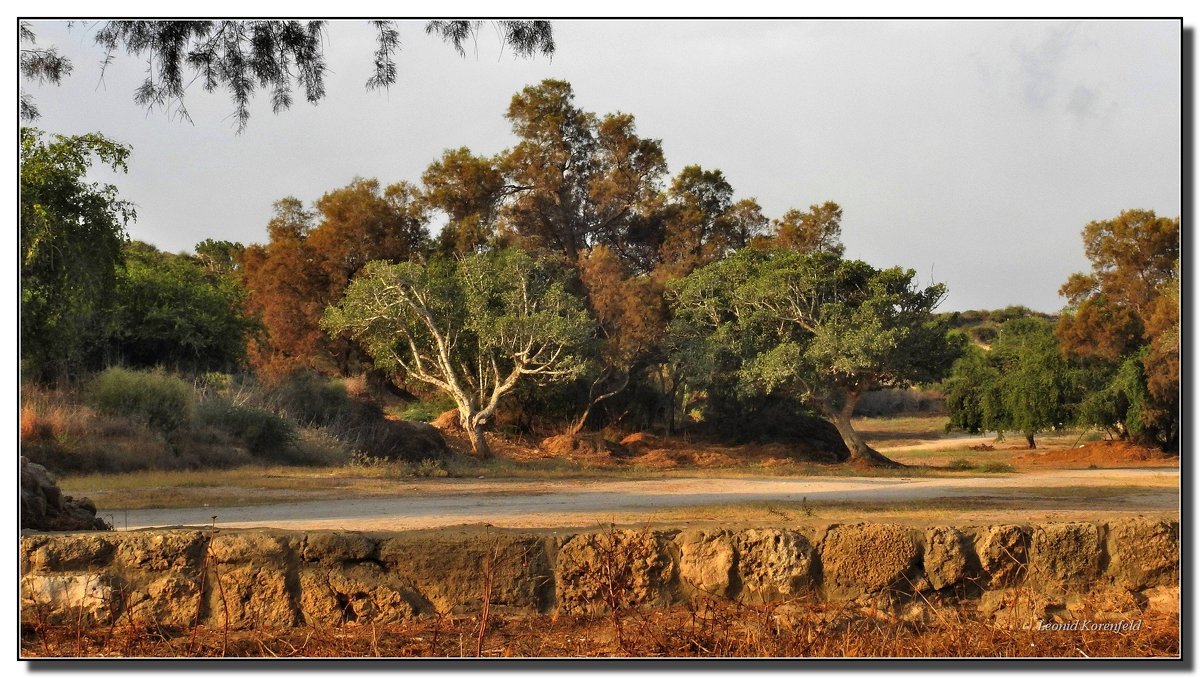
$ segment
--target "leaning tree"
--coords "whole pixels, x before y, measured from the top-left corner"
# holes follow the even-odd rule
[[[721,371],[732,372],[737,387],[751,393],[779,393],[793,396],[834,424],[856,463],[872,465],[898,465],[870,447],[851,426],[851,416],[861,394],[878,387],[899,387],[940,379],[961,350],[962,340],[947,332],[946,320],[936,318],[932,312],[945,295],[945,287],[938,283],[923,289],[914,284],[915,272],[897,267],[879,270],[862,261],[846,260],[831,252],[803,253],[782,249],[759,251],[748,248],[725,260],[704,267],[670,286],[675,314],[671,341],[695,378]]]
[[[350,285],[340,304],[328,308],[322,324],[331,334],[347,333],[362,345],[380,369],[427,383],[448,394],[457,404],[460,421],[477,457],[491,456],[483,431],[500,401],[524,379],[543,383],[577,376],[583,367],[580,351],[594,330],[581,300],[565,287],[565,267],[546,259],[536,260],[521,250],[510,248],[455,260],[436,259],[424,264],[416,262],[393,264],[378,260],[367,265]]]

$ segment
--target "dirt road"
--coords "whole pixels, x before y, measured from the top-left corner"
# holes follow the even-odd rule
[[[183,525],[208,525],[215,514],[219,527],[274,527],[288,529],[405,530],[473,524],[528,528],[594,525],[634,514],[653,519],[655,511],[693,507],[775,501],[900,503],[941,498],[979,497],[995,491],[1020,498],[1025,491],[1045,503],[1056,488],[1067,494],[1085,488],[1141,488],[1137,494],[1122,499],[1125,509],[1168,510],[1177,506],[1179,471],[1172,469],[1051,470],[1042,473],[979,477],[889,478],[850,477],[766,478],[679,478],[648,480],[477,480],[455,479],[416,481],[398,484],[395,496],[353,498],[243,507],[208,507],[120,511],[112,517],[118,529]]]

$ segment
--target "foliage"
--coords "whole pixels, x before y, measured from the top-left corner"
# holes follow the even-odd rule
[[[134,218],[133,205],[120,199],[114,185],[86,182],[86,176],[96,162],[124,172],[129,149],[98,134],[74,136],[53,135],[49,140],[37,129],[22,127],[19,154],[21,293],[21,355],[23,372],[31,378],[46,379],[80,367],[89,348],[99,344],[100,318],[115,282],[115,274],[125,237],[125,225]]]
[[[47,83],[60,84],[63,77],[69,75],[73,67],[69,59],[59,54],[56,47],[40,48],[36,46],[36,37],[29,22],[21,20],[18,24],[18,70],[21,77],[25,80],[43,84]],[[23,91],[19,94],[18,105],[18,115],[21,120],[31,121],[39,117],[39,111],[30,94]]]
[[[671,287],[675,316],[671,338],[693,384],[704,384],[714,374],[731,374],[738,388],[751,392],[786,394],[810,405],[837,426],[856,460],[872,462],[886,461],[859,438],[848,421],[860,394],[878,386],[899,387],[939,379],[961,348],[961,340],[947,334],[946,322],[932,318],[932,311],[946,293],[942,284],[920,289],[913,285],[914,272],[896,268],[876,270],[864,262],[844,260],[832,253],[803,254],[793,251],[743,249],[729,259],[701,268]]]
[[[1083,230],[1085,251],[1093,266],[1090,274],[1074,273],[1059,291],[1069,302],[1056,330],[1065,352],[1081,360],[1106,367],[1113,380],[1105,396],[1092,397],[1084,411],[1089,421],[1104,421],[1123,435],[1132,434],[1136,439],[1174,449],[1178,444],[1179,427],[1180,245],[1180,220],[1161,217],[1149,210],[1126,210],[1113,219],[1090,222]],[[1127,363],[1135,355],[1141,363],[1136,369]],[[1125,413],[1112,410],[1126,405]]]
[[[239,133],[249,120],[249,101],[258,88],[268,89],[275,114],[292,106],[295,88],[301,90],[306,100],[314,104],[324,97],[326,21],[268,20],[197,21],[193,20],[111,20],[90,27],[96,43],[106,50],[105,67],[121,52],[146,59],[147,76],[134,95],[135,102],[150,109],[158,107],[171,110],[182,119],[190,120],[184,99],[188,85],[198,80],[207,92],[225,91],[231,96]],[[550,22],[541,20],[500,20],[493,22],[503,45],[511,48],[516,56],[528,58],[538,53],[551,57],[555,48]],[[20,74],[26,79],[58,83],[71,69],[71,63],[53,49],[34,49],[35,37],[27,22],[19,24],[19,41],[30,46],[19,51]],[[367,89],[388,88],[396,82],[395,55],[401,44],[395,20],[371,20],[376,36],[373,73],[366,82]],[[476,39],[485,22],[468,20],[427,21],[424,31],[452,45],[461,56],[465,56],[464,43]],[[22,93],[18,111],[28,120],[37,116],[36,106]]]
[[[356,179],[345,187],[327,193],[315,204],[316,212],[306,211],[298,199],[286,198],[275,203],[276,214],[268,226],[269,243],[249,247],[242,257],[243,276],[249,297],[248,305],[267,329],[267,336],[249,349],[252,364],[267,375],[276,376],[297,370],[315,369],[330,373],[348,373],[356,370],[362,362],[354,346],[344,340],[332,339],[321,332],[319,322],[325,307],[338,301],[352,278],[371,260],[407,261],[423,253],[427,247],[426,213],[412,185],[402,182],[382,188],[377,180]]]
[[[353,282],[341,303],[328,309],[323,324],[331,334],[347,333],[364,347],[379,369],[422,381],[450,395],[458,406],[461,420],[477,453],[485,457],[488,453],[481,429],[494,413],[497,403],[522,380],[548,381],[576,376],[582,366],[576,354],[591,330],[590,321],[579,299],[566,290],[562,268],[545,259],[537,260],[520,250],[510,249],[455,260],[435,259],[426,264],[371,262]]]
[[[209,398],[197,408],[196,416],[198,423],[214,427],[225,432],[243,443],[255,457],[285,456],[286,450],[295,442],[297,435],[296,427],[287,419],[265,408],[234,404],[219,398]]]
[[[232,370],[244,361],[246,341],[257,325],[244,313],[244,289],[230,274],[204,267],[198,260],[188,256],[164,253],[147,244],[136,241],[125,246],[124,266],[119,269],[107,331],[108,348],[111,358],[129,365],[143,367],[166,365],[194,370]]]
[[[1060,351],[1051,326],[1048,322],[1032,317],[1010,320],[1001,326],[998,340],[988,352],[975,347],[955,363],[950,376],[944,384],[950,421],[948,427],[975,433],[986,431],[1015,431],[1024,435],[1032,448],[1036,433],[1060,428],[1073,419],[1079,376]]]
[[[194,405],[194,396],[192,386],[180,378],[160,370],[148,371],[137,371],[114,367],[105,370],[95,377],[87,386],[87,401],[99,411],[109,415],[133,418],[162,433],[170,433],[187,426],[191,423]]]
[[[826,252],[841,256],[844,252],[844,246],[841,242],[841,221],[843,214],[842,208],[836,203],[828,201],[820,205],[811,205],[807,213],[796,209],[789,210],[781,217],[772,222],[772,232],[770,237],[760,239],[754,244],[758,246],[779,247],[800,252]]]

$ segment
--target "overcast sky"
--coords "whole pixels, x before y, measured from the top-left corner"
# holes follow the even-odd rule
[[[277,117],[259,96],[246,132],[236,135],[227,94],[207,95],[196,85],[186,99],[194,124],[135,106],[131,94],[146,72],[144,61],[120,56],[100,79],[101,53],[86,26],[35,23],[39,45],[57,45],[76,66],[62,86],[29,87],[43,115],[36,125],[56,133],[101,132],[133,147],[128,175],[97,174],[138,206],[130,236],[172,251],[188,250],[204,237],[262,243],[274,201],[291,194],[309,203],[358,176],[413,181],[444,149],[466,145],[478,153],[493,154],[515,143],[503,114],[513,93],[546,77],[571,81],[580,107],[599,113],[622,111],[635,115],[640,135],[661,139],[672,175],[689,163],[722,170],[740,197],[757,197],[768,216],[830,199],[841,204],[847,255],[877,265],[916,268],[922,282],[941,281],[950,287],[944,311],[1021,304],[1052,313],[1063,306],[1057,290],[1071,272],[1087,269],[1079,234],[1086,223],[1138,207],[1177,217],[1181,199],[1180,25],[1175,21],[562,21],[555,21],[556,56],[516,61],[485,27],[475,52],[464,60],[413,23],[402,23],[398,82],[388,93],[367,93],[363,87],[372,70],[373,34],[363,21],[333,22],[327,34],[327,97],[315,107],[302,100]]]

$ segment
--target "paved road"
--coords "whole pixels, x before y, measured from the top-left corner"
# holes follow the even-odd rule
[[[1062,470],[1030,474],[978,477],[893,478],[846,477],[750,478],[681,478],[646,480],[434,480],[400,485],[395,496],[376,496],[256,506],[157,509],[116,512],[115,521],[121,529],[184,525],[208,525],[214,513],[221,527],[273,527],[294,529],[404,530],[484,523],[505,527],[553,527],[604,522],[617,514],[641,513],[651,520],[655,510],[678,507],[770,501],[857,502],[902,502],[919,499],[986,495],[989,490],[1001,490],[1009,496],[1023,488],[1042,490],[1036,496],[1045,501],[1046,488],[1113,487],[1145,486],[1146,508],[1162,509],[1178,488],[1178,469],[1148,469]]]

